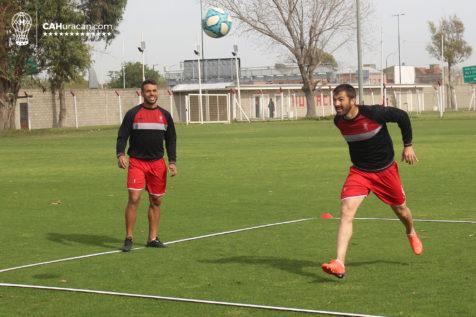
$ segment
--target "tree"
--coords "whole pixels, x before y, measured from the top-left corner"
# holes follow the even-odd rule
[[[142,80],[142,63],[138,62],[129,62],[124,65],[124,71],[126,75],[125,88],[137,88],[141,86]],[[108,75],[111,79],[108,87],[115,88],[123,88],[123,74],[122,70],[118,71],[110,71]],[[165,79],[161,76],[159,72],[154,70],[150,68],[145,65],[145,69],[144,73],[146,79],[152,79],[156,81],[159,85],[165,84]]]
[[[452,67],[468,58],[472,52],[472,47],[463,39],[464,25],[462,21],[455,15],[447,18],[441,18],[439,25],[437,27],[434,22],[428,21],[431,35],[431,41],[427,47],[427,51],[433,56],[439,60],[444,60],[447,64],[448,72],[448,83],[451,93],[448,97],[447,101],[451,108],[455,108],[454,92],[454,88],[452,84]],[[442,41],[443,43],[443,57],[442,54]]]
[[[90,50],[84,38],[79,36],[47,36],[41,39],[42,46],[39,61],[48,74],[48,79],[51,93],[53,109],[53,126],[58,127],[64,127],[66,116],[65,84],[78,80],[91,63],[90,54]],[[51,5],[52,9],[44,14],[51,15],[51,18],[67,23],[79,24],[84,23],[84,17],[82,12],[78,10],[75,5],[67,0],[46,0],[44,5]],[[56,102],[56,93],[58,93],[60,106],[58,118],[56,115],[57,111]]]
[[[20,86],[20,78],[25,75],[26,69],[25,65],[28,57],[32,55],[33,50],[31,46],[19,46],[11,45],[10,23],[2,23],[5,21],[11,21],[15,13],[21,10],[19,1],[7,1],[0,3],[0,21],[2,21],[0,25],[0,131],[6,129],[13,128],[15,124],[15,107]]]
[[[324,62],[328,62],[332,53],[346,42],[355,26],[355,12],[354,1],[342,0],[217,0],[210,0],[211,4],[224,8],[242,22],[246,31],[251,31],[259,34],[276,45],[285,49],[290,53],[297,64],[300,71],[303,83],[303,89],[307,102],[307,112],[306,117],[316,117],[314,94],[318,82],[314,77],[314,70]]]
[[[60,95],[60,116],[57,124],[61,126],[65,116],[64,91],[64,85],[71,81],[77,80],[90,63],[90,50],[87,41],[105,41],[106,45],[117,35],[117,27],[121,19],[127,0],[43,0],[40,5],[37,0],[13,0],[0,2],[0,21],[8,21],[0,25],[0,130],[14,128],[15,106],[20,85],[29,68],[27,61],[33,58],[38,62],[39,71],[47,71],[53,92],[58,91]],[[42,26],[43,22],[55,22],[98,25],[111,25],[111,30],[106,36],[94,38],[61,36],[49,37],[44,36]],[[35,25],[35,19],[32,19],[32,30],[38,29],[38,42],[36,47],[35,35],[33,31],[28,33],[29,44],[24,46],[12,45],[12,36],[10,26],[10,21],[17,12],[28,12],[33,18],[37,12],[39,25]]]

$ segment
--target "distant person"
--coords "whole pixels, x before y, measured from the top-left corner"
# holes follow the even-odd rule
[[[133,231],[136,220],[137,212],[143,187],[146,187],[149,195],[149,206],[148,210],[149,230],[146,247],[162,248],[167,246],[160,241],[157,231],[160,219],[160,210],[161,200],[166,192],[167,167],[164,158],[164,141],[169,163],[168,169],[172,177],[177,175],[176,160],[176,134],[173,119],[169,112],[157,105],[158,92],[157,83],[153,80],[148,79],[142,83],[141,90],[144,102],[128,111],[125,116],[118,132],[116,148],[116,153],[118,160],[118,166],[123,169],[128,168],[127,186],[128,190],[128,201],[125,212],[126,235],[122,251],[127,252],[131,250],[133,245]],[[129,141],[128,151],[129,159],[128,165],[125,153],[127,141]]]
[[[273,99],[270,99],[269,104],[268,102],[269,116],[270,118],[274,118],[275,105],[274,104]]]
[[[414,253],[419,256],[423,251],[423,246],[413,226],[412,214],[406,203],[405,195],[398,171],[397,164],[394,160],[394,153],[393,144],[386,125],[387,122],[396,122],[400,128],[403,140],[403,146],[402,161],[412,165],[418,162],[417,158],[412,146],[412,131],[410,119],[405,111],[392,107],[356,105],[356,90],[350,84],[343,84],[336,87],[333,92],[336,114],[334,122],[348,144],[351,160],[353,164],[341,191],[341,201],[340,222],[337,237],[337,258],[321,265],[326,273],[342,278],[346,274],[345,265],[345,259],[348,245],[352,235],[353,220],[358,208],[370,191],[391,208],[405,226],[407,236]]]

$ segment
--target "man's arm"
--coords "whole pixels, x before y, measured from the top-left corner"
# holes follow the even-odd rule
[[[411,165],[412,165],[418,162],[418,159],[412,146],[412,131],[411,122],[407,112],[397,108],[392,107],[374,106],[376,108],[378,115],[382,121],[387,122],[396,122],[398,125],[401,131],[404,148],[402,152],[401,160]]]
[[[410,119],[407,113],[400,109],[393,107],[376,106],[372,106],[373,110],[374,110],[377,117],[377,121],[384,122],[396,122],[401,130],[402,139],[404,147],[412,146],[412,128]]]
[[[167,129],[165,135],[165,144],[168,158],[169,162],[169,170],[171,174],[171,176],[175,176],[177,174],[176,161],[176,133],[174,124],[172,116],[167,112],[166,114],[167,124]]]
[[[127,164],[125,156],[125,150],[127,143],[129,137],[132,129],[133,116],[131,112],[127,112],[119,129],[116,144],[116,156],[118,159],[118,166],[123,169],[127,167]]]

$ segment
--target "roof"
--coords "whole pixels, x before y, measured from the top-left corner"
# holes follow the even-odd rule
[[[302,84],[268,84],[263,83],[259,84],[244,84],[240,85],[240,91],[281,91],[285,92],[291,90],[302,90]],[[214,83],[202,84],[202,90],[216,90],[227,91],[231,89],[236,90],[237,86],[232,82],[224,82],[220,83]],[[187,92],[198,93],[198,84],[179,84],[172,88],[172,92]],[[431,87],[431,85],[418,83],[420,84],[386,84],[386,88],[415,88],[422,89],[426,87]],[[319,85],[315,88],[325,90],[326,90],[335,88],[339,83],[329,83],[331,84]],[[382,85],[378,84],[363,85],[365,89],[380,89]],[[358,88],[358,84],[354,84],[354,88]]]
[[[225,90],[227,87],[236,85],[232,82],[220,82],[218,83],[205,83],[201,84],[201,89],[204,90]],[[198,91],[200,87],[198,83],[195,83],[191,84],[179,84],[173,87],[172,90],[174,92]]]

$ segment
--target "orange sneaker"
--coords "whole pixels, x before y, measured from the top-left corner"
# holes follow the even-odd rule
[[[419,255],[422,254],[423,250],[423,246],[421,241],[416,233],[412,234],[407,234],[407,236],[413,251],[415,255]]]
[[[322,270],[327,273],[335,276],[339,278],[343,278],[345,275],[345,266],[338,260],[332,260],[328,263],[325,263],[321,265]]]

